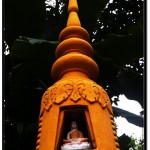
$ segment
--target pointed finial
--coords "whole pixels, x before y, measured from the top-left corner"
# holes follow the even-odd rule
[[[67,27],[70,26],[81,26],[81,24],[77,13],[79,9],[78,8],[77,0],[69,0],[68,11],[69,15],[67,23]]]
[[[78,12],[79,9],[78,8],[77,0],[69,0],[68,11],[69,14],[72,10],[73,11]]]

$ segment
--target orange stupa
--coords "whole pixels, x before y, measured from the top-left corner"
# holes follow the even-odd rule
[[[92,59],[93,55],[93,49],[89,42],[89,34],[85,29],[81,27],[80,21],[78,17],[78,5],[76,0],[69,0],[68,11],[69,15],[66,28],[60,33],[59,38],[60,43],[56,50],[56,54],[57,60],[53,65],[51,70],[51,74],[54,81],[56,81],[55,84],[48,88],[42,97],[40,113],[39,120],[39,127],[37,139],[37,143],[36,150],[60,150],[61,148],[62,142],[66,137],[67,132],[70,128],[70,124],[71,120],[75,120],[78,122],[78,126],[82,131],[85,137],[87,137],[91,145],[90,149],[101,150],[119,150],[118,138],[115,130],[115,126],[111,103],[109,98],[105,90],[95,82],[93,82],[97,79],[99,71],[98,67],[95,61]]]

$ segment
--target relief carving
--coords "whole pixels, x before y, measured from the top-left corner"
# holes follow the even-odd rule
[[[79,80],[78,89],[78,90],[80,94],[82,97],[90,102],[94,102],[98,101],[98,100],[100,96],[100,91],[96,84],[93,82],[89,81],[87,82],[86,80],[86,82],[82,80],[80,82]]]
[[[49,96],[51,101],[54,103],[58,104],[62,102],[68,98],[71,94],[73,89],[73,82],[70,80],[63,80],[65,81],[60,81],[55,84],[51,87],[50,86],[49,91],[50,95]]]
[[[101,92],[101,97],[100,95],[98,102],[99,100],[99,103],[103,106],[101,107],[106,107],[107,103],[109,102],[109,98],[105,90],[103,89],[102,88],[103,87],[99,87],[102,89],[100,90]]]
[[[44,94],[42,98],[41,111],[40,115],[42,113],[43,113],[44,110],[49,111],[52,105],[52,102],[49,97],[49,91],[47,90]]]
[[[40,108],[42,109],[46,109],[44,110],[49,111],[52,105],[55,104],[59,104],[63,102],[69,98],[70,99],[75,102],[79,101],[82,97],[85,101],[86,100],[91,103],[97,102],[101,103],[100,104],[103,108],[106,107],[109,102],[109,98],[105,90],[100,86],[94,82],[90,80],[75,78],[77,79],[62,80],[58,81],[45,92],[42,99],[43,103],[42,102],[43,107]]]

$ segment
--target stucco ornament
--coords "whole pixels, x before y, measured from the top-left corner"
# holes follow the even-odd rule
[[[74,79],[70,79],[64,80],[66,79],[60,80],[54,84],[54,85],[47,89],[47,90],[44,94],[42,99],[43,103],[42,102],[43,107],[40,108],[47,110],[48,112],[53,104],[57,104],[58,105],[69,99],[73,101],[74,102],[76,102],[82,99],[87,101],[91,103],[91,104],[97,102],[102,106],[102,108],[106,107],[108,103],[110,103],[109,97],[108,96],[105,90],[100,86],[91,80],[87,79],[77,78],[72,78]]]

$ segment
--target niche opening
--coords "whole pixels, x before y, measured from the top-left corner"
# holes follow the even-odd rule
[[[93,130],[90,117],[89,112],[87,108],[87,107],[80,106],[72,107],[68,107],[68,106],[60,109],[59,119],[57,131],[56,143],[55,150],[60,150],[60,148],[63,143],[63,139],[67,139],[67,134],[71,129],[71,123],[72,121],[76,121],[78,126],[78,130],[80,130],[83,134],[84,137],[87,138],[91,145],[91,148],[94,149],[96,148],[95,138],[94,137]]]

